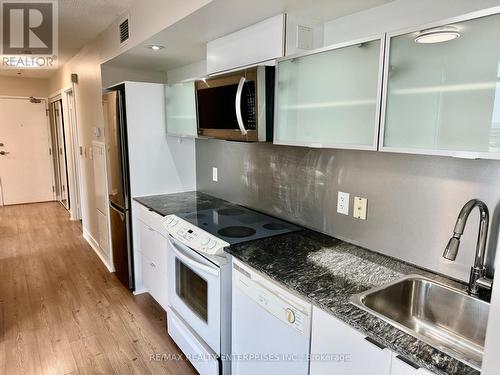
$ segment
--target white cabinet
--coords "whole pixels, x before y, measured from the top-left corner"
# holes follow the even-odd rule
[[[318,308],[314,307],[313,308],[311,348],[311,354],[310,375],[330,375],[334,374],[349,375],[389,375],[391,371],[391,363],[392,355],[391,351],[370,340],[354,329]]]
[[[171,136],[193,137],[197,137],[197,123],[196,94],[194,81],[187,82],[165,85],[166,115],[167,134]]]
[[[422,368],[419,368],[412,364],[407,362],[404,358],[394,353],[393,355],[390,375],[433,375],[432,373]]]
[[[285,24],[285,14],[279,14],[248,27],[214,40],[207,43],[207,74],[224,71],[255,64],[275,59],[284,56]]]
[[[142,283],[143,290],[148,292],[165,310],[167,307],[168,296],[167,261],[168,240],[154,229],[160,227],[162,218],[161,216],[150,211],[142,205],[136,205],[139,209],[135,223],[137,227],[138,238],[136,242],[138,245],[138,254],[140,254]]]
[[[381,37],[351,44],[344,44],[323,49],[300,56],[283,58],[278,62],[276,86],[276,117],[274,143],[278,144],[338,148],[377,150],[380,96],[382,81],[381,66],[384,49]]]
[[[459,33],[459,38],[438,43],[415,43],[420,31],[388,34],[388,53],[385,67],[386,73],[384,117],[380,146],[382,151],[403,152],[422,154],[446,155],[463,157],[500,159],[500,44],[497,39],[500,32],[500,14],[459,22],[455,20],[447,28]]]

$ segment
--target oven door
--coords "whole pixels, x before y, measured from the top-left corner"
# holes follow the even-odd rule
[[[233,140],[258,141],[257,94],[257,68],[246,70],[196,82],[198,117],[198,135]]]
[[[168,266],[168,272],[169,304],[213,351],[220,355],[220,334],[221,314],[220,293],[221,289],[220,278],[220,268],[193,250],[169,235]]]

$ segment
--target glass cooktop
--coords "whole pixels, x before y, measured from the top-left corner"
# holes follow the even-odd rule
[[[302,228],[284,221],[237,205],[226,206],[200,210],[190,213],[177,213],[176,215],[181,218],[217,237],[231,244],[234,244],[259,239],[301,230]]]

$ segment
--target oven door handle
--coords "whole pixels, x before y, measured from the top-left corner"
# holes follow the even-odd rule
[[[172,245],[173,250],[176,257],[186,264],[191,266],[193,269],[197,269],[204,272],[208,273],[214,276],[219,276],[219,270],[211,267],[202,263],[201,263],[187,255],[183,250],[177,243],[175,238],[169,234],[169,240]],[[196,250],[191,250],[194,251]]]
[[[244,125],[242,117],[241,108],[241,100],[243,88],[246,81],[246,77],[241,77],[238,86],[236,94],[235,104],[236,116],[238,125],[242,134],[243,135],[247,135],[247,131]]]

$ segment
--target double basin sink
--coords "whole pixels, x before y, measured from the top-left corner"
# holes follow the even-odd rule
[[[351,303],[409,334],[453,357],[466,363],[472,367],[479,370],[481,365],[484,345],[486,328],[490,304],[452,288],[418,275],[410,275],[383,286],[374,288],[351,297]]]

